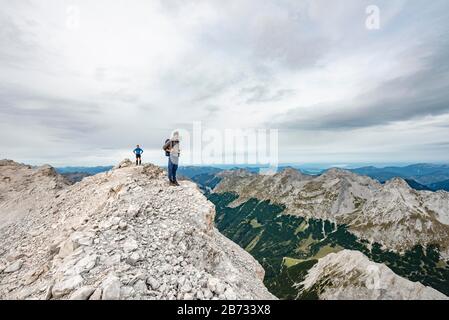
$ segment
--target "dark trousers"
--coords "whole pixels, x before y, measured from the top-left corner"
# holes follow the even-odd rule
[[[136,155],[136,165],[141,165],[141,155]]]
[[[168,169],[168,175],[169,179],[171,182],[175,182],[176,180],[176,172],[178,168],[178,165],[173,163],[169,156]]]

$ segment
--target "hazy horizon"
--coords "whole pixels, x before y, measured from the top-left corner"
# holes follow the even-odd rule
[[[375,163],[363,162],[361,163],[289,163],[279,163],[277,167],[294,167],[313,170],[314,169],[343,168],[341,169],[353,169],[372,166],[377,168],[394,167],[404,167],[414,165],[449,165],[449,162],[419,163],[409,162],[411,163]],[[106,163],[98,165],[83,165],[65,164],[55,165],[51,163],[31,163],[19,161],[12,159],[7,159],[25,164],[35,166],[50,165],[56,168],[72,168],[83,167],[87,168],[100,167],[109,167],[114,166],[123,159],[119,160],[115,163]],[[220,164],[206,163],[204,164],[180,164],[180,167],[204,167],[227,168],[237,167],[240,168],[249,167],[247,168],[256,167],[267,167],[267,165],[255,164],[248,164],[244,163],[238,164]],[[165,161],[158,163],[146,161],[142,163],[152,163],[161,166],[166,166]]]

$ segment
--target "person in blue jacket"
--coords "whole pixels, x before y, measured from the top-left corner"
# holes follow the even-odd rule
[[[139,145],[137,145],[133,152],[135,154],[136,158],[136,166],[139,165],[141,165],[141,157],[143,153],[143,149],[141,149]]]

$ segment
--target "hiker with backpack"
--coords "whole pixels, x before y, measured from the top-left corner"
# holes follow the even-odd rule
[[[136,159],[136,166],[139,165],[141,165],[141,157],[143,153],[143,148],[142,150],[138,144],[136,147],[137,148],[133,150],[134,155],[135,153]]]
[[[179,134],[176,130],[172,135],[171,139],[167,139],[163,147],[163,151],[164,150],[168,159],[168,174],[170,185],[175,186],[180,186],[176,178],[176,174],[178,167],[180,152]]]

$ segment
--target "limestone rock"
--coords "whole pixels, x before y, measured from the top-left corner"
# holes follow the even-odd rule
[[[97,288],[90,297],[89,300],[101,300],[102,296],[102,290],[101,288]]]
[[[137,241],[131,238],[129,239],[127,239],[123,246],[123,250],[126,252],[131,252],[135,250],[139,247]]]
[[[52,284],[51,284],[46,288],[45,293],[45,295],[44,300],[50,300],[52,297],[52,290],[54,285]]]
[[[132,161],[128,159],[125,159],[119,163],[115,168],[116,169],[125,168],[129,167],[133,165],[133,162]]]
[[[124,160],[113,170],[85,178],[76,184],[70,185],[48,167],[39,169],[8,162],[0,166],[0,174],[9,177],[8,181],[0,179],[0,227],[4,217],[6,222],[0,234],[0,267],[1,272],[0,299],[87,299],[91,300],[142,299],[211,299],[220,297],[224,299],[275,299],[264,286],[258,274],[261,267],[249,254],[217,231],[213,226],[214,207],[192,182],[181,181],[181,187],[173,188],[168,185],[166,175],[162,169],[153,165],[135,166],[130,160]],[[18,214],[17,209],[24,210],[25,214]]]
[[[23,263],[23,261],[22,260],[18,260],[12,263],[3,270],[4,273],[12,273],[17,271],[22,267]]]
[[[153,277],[148,277],[146,281],[149,286],[154,290],[157,290],[160,286],[160,284],[158,280]]]
[[[413,282],[397,275],[385,265],[372,262],[362,253],[358,251],[347,250],[343,250],[337,253],[332,253],[320,259],[309,271],[304,281],[297,286],[301,288],[300,294],[304,294],[310,290],[314,290],[318,294],[320,299],[331,300],[349,299],[376,300],[449,300],[448,297],[434,289],[423,285],[417,282]]]
[[[83,282],[84,280],[80,275],[77,275],[70,277],[56,283],[55,284],[52,289],[52,297],[55,298],[59,298],[71,292]]]
[[[121,283],[119,279],[117,277],[113,276],[108,278],[107,278],[103,284],[102,300],[119,300],[120,298]]]
[[[62,243],[59,249],[58,254],[61,258],[63,258],[71,254],[76,248],[75,243],[70,239],[68,239]]]
[[[88,300],[90,296],[94,293],[95,289],[95,288],[87,286],[78,289],[70,295],[70,300]]]
[[[133,266],[137,264],[137,262],[141,260],[141,257],[139,253],[138,252],[134,252],[128,257],[127,261],[129,264]]]

